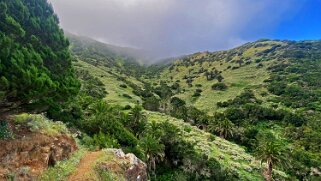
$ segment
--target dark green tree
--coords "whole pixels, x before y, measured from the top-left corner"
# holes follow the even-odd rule
[[[76,94],[79,90],[80,85],[74,74],[71,64],[71,60],[69,50],[69,42],[64,36],[62,29],[58,26],[59,21],[53,10],[52,6],[45,0],[2,0],[0,3],[0,110],[32,105],[37,105],[50,102],[62,102],[72,95]]]

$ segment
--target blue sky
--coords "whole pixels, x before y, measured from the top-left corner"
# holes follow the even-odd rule
[[[227,49],[235,47],[247,42],[263,38],[278,39],[300,40],[307,39],[321,39],[321,0],[89,0],[49,0],[52,4],[60,19],[61,25],[63,29],[72,33],[87,36],[106,43],[122,46],[133,47],[145,50],[149,54],[155,58],[161,58],[186,54],[189,54],[200,51],[213,51]]]
[[[314,39],[321,39],[321,0],[310,0],[305,2],[298,12],[296,12],[294,16],[287,20],[285,20],[281,23],[280,24],[270,36],[274,38],[281,39],[299,40]],[[293,0],[294,2],[297,0]]]

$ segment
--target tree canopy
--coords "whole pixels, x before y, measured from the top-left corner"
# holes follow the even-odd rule
[[[53,10],[52,6],[45,0],[2,0],[0,3],[0,108],[8,107],[10,105],[16,105],[20,106],[24,105],[37,104],[50,101],[59,102],[78,92],[80,84],[74,75],[71,63],[71,57],[69,51],[69,43],[62,30],[58,25],[59,21]]]

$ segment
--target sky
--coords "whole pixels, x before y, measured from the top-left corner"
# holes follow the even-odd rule
[[[307,39],[321,39],[321,0],[49,0],[52,4],[56,13],[60,20],[60,24],[64,30],[76,34],[90,37],[99,41],[110,44],[141,49],[145,51],[154,58],[161,58],[170,57],[194,53],[200,51],[214,51],[232,48],[247,42],[263,38],[276,39],[302,40]]]

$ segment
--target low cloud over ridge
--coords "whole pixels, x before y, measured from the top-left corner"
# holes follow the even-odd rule
[[[194,0],[49,0],[52,4],[60,19],[62,27],[67,31],[81,35],[91,37],[97,40],[116,45],[134,47],[146,50],[151,55],[156,58],[173,56],[207,50],[214,51],[233,47],[247,41],[251,41],[263,37],[269,37],[270,33],[284,20],[293,16],[307,0]]]

